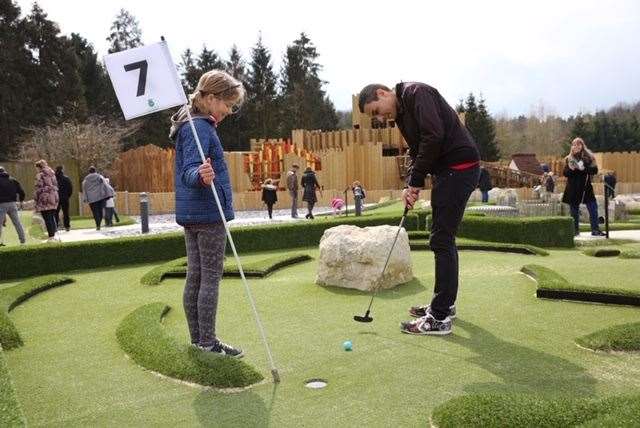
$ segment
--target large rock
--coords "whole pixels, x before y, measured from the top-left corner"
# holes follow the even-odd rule
[[[413,278],[411,265],[410,250],[408,235],[404,228],[401,230],[394,248],[383,278],[381,276],[383,267],[398,229],[397,226],[381,226],[360,228],[356,226],[342,225],[325,230],[320,242],[320,253],[316,283],[320,285],[325,285],[369,291],[377,288],[388,289],[409,281]]]

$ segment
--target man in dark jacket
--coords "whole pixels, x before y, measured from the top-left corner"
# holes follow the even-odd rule
[[[422,83],[411,82],[397,84],[393,90],[383,85],[377,84],[368,85],[359,93],[359,110],[383,122],[394,119],[409,147],[409,153],[412,163],[407,176],[407,187],[403,193],[404,203],[409,208],[413,208],[428,174],[433,175],[433,187],[431,196],[432,218],[430,246],[435,256],[435,280],[434,295],[429,305],[410,307],[409,314],[418,319],[401,323],[401,331],[411,334],[432,335],[442,335],[451,333],[458,287],[458,259],[455,236],[470,195],[477,186],[479,178],[479,151],[473,139],[459,119],[457,114],[435,88]]]
[[[66,231],[70,230],[69,201],[73,191],[72,181],[64,173],[63,166],[57,166],[55,174],[58,185],[59,203],[56,215],[56,220],[59,230],[60,226],[60,212],[62,209],[63,215],[63,223]]]
[[[609,171],[604,177],[605,189],[605,193],[609,199],[611,199],[615,198],[615,188],[617,181],[615,173],[615,171]]]
[[[481,192],[482,196],[482,202],[487,204],[489,197],[488,191],[491,190],[492,186],[491,177],[488,171],[484,167],[480,167],[480,176],[478,186]]]
[[[0,246],[4,246],[1,239],[2,234],[2,230],[6,215],[9,216],[15,228],[19,238],[20,243],[24,244],[26,241],[24,230],[20,220],[16,204],[16,200],[18,200],[22,203],[25,198],[25,194],[19,182],[8,174],[3,167],[0,167]]]

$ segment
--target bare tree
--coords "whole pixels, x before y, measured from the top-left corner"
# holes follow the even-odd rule
[[[21,159],[27,161],[34,161],[41,158],[51,161],[61,161],[69,159],[77,160],[80,171],[85,172],[92,165],[104,171],[108,171],[112,164],[116,159],[121,151],[121,140],[137,130],[139,125],[124,125],[117,123],[111,123],[95,118],[85,123],[66,122],[55,126],[47,126],[29,129],[30,133],[28,138],[23,143],[21,149]]]

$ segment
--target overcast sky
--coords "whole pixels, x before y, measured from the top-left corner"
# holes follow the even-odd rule
[[[234,42],[247,59],[261,30],[264,44],[272,51],[275,69],[279,71],[282,55],[286,47],[304,30],[320,52],[319,62],[324,66],[321,77],[329,82],[325,88],[338,109],[351,110],[351,95],[368,83],[377,82],[391,85],[398,81],[421,81],[436,86],[452,105],[470,92],[483,94],[492,113],[525,114],[541,103],[563,116],[609,107],[619,102],[640,101],[640,0],[604,1],[484,1],[343,1],[332,0],[310,1],[215,1],[101,0],[39,0],[39,4],[66,34],[76,31],[89,40],[101,55],[106,54],[108,29],[120,8],[124,7],[139,20],[145,43],[158,41],[161,35],[165,35],[176,63],[187,46],[198,52],[204,43],[225,57]],[[32,1],[18,0],[24,14],[31,9]]]

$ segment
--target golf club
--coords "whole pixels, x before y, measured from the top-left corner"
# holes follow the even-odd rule
[[[405,206],[404,212],[401,219],[399,226],[385,262],[380,278],[381,281],[384,275],[384,274],[397,240],[400,232],[403,226],[405,220],[408,213],[409,207]],[[355,315],[353,318],[356,322],[368,323],[373,321],[373,319],[370,315],[370,312],[374,298],[376,295],[379,287],[377,287],[373,293],[370,300],[369,305],[364,316]]]

